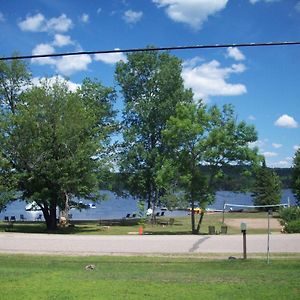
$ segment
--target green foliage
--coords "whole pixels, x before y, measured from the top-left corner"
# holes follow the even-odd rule
[[[282,208],[279,211],[279,216],[282,220],[284,223],[297,220],[300,220],[300,207],[292,206],[294,207]]]
[[[184,89],[183,82],[181,75],[181,61],[177,58],[165,52],[150,51],[148,52],[128,54],[128,61],[118,63],[116,69],[115,77],[120,86],[125,105],[123,116],[122,130],[124,142],[120,147],[120,160],[121,172],[128,175],[126,182],[126,190],[135,196],[148,202],[148,208],[151,204],[154,207],[159,201],[162,191],[158,186],[156,180],[157,174],[161,167],[162,158],[167,150],[162,138],[162,132],[166,125],[167,120],[175,113],[175,108],[177,103],[182,102],[192,101],[192,92]]]
[[[221,111],[216,105],[208,109],[201,101],[199,105],[188,103],[177,103],[175,115],[170,117],[167,123],[167,127],[163,132],[163,137],[168,147],[168,156],[163,163],[158,177],[160,186],[164,188],[169,192],[177,193],[174,187],[178,187],[183,193],[186,204],[191,204],[192,210],[191,218],[192,224],[192,233],[199,233],[202,216],[201,216],[196,229],[194,212],[193,208],[197,205],[204,207],[213,200],[215,188],[215,181],[223,176],[221,168],[232,164],[243,164],[250,165],[258,160],[257,150],[249,148],[249,143],[256,140],[256,133],[254,127],[246,125],[244,122],[237,123],[233,107],[229,105],[225,105]],[[206,166],[208,170],[207,175],[202,172],[201,166]]]
[[[16,105],[14,113],[7,113],[2,119],[0,131],[3,148],[2,154],[9,166],[5,169],[10,171],[10,175],[16,183],[16,188],[22,192],[22,197],[29,201],[35,201],[42,209],[48,228],[54,229],[56,225],[56,206],[63,210],[67,208],[69,197],[88,197],[98,190],[99,174],[103,176],[109,167],[108,160],[108,145],[110,133],[114,130],[112,104],[114,94],[112,90],[104,87],[99,83],[85,80],[80,88],[75,92],[69,91],[66,83],[58,80],[53,84],[44,81],[40,87],[33,87],[22,92]]]
[[[253,189],[254,205],[275,205],[280,204],[281,196],[281,192],[282,186],[279,178],[277,174],[272,170],[267,168],[264,163],[262,167],[257,169],[256,174],[256,178]],[[267,208],[265,209],[262,208],[262,210],[267,210]]]
[[[300,204],[300,149],[298,149],[295,155],[293,162],[293,167],[292,182],[292,186],[294,194],[298,201],[298,204]]]
[[[280,224],[284,226],[284,231],[288,233],[300,233],[300,207],[299,207],[293,206],[295,207],[281,208],[279,211]]]
[[[1,113],[7,112],[9,111],[13,113],[15,112],[16,106],[19,101],[20,92],[27,86],[30,84],[30,80],[31,76],[28,70],[26,63],[23,61],[16,59],[7,62],[5,61],[0,61],[0,101]],[[15,56],[19,55],[16,52],[14,55]]]
[[[284,229],[285,232],[290,233],[300,233],[300,219],[296,220],[294,220],[289,222],[285,224]]]

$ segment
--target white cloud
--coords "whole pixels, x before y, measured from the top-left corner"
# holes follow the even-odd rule
[[[289,168],[291,166],[291,162],[286,160],[281,160],[270,164],[270,167],[277,168]]]
[[[143,16],[143,12],[139,11],[128,10],[124,12],[123,19],[128,23],[136,23],[141,20],[142,16]]]
[[[1,11],[0,13],[0,22],[5,22],[5,18],[3,13]]]
[[[101,61],[108,64],[113,64],[117,63],[117,62],[122,60],[122,61],[126,62],[127,60],[126,56],[122,53],[116,52],[118,53],[111,53],[95,54],[94,56],[94,60],[99,61]],[[120,50],[119,48],[115,48],[114,50]]]
[[[272,146],[276,149],[278,149],[282,147],[284,145],[277,143],[272,143]]]
[[[19,22],[18,25],[22,31],[34,31],[32,32],[41,31],[46,31],[44,30],[45,28],[46,20],[44,16],[41,14],[39,13],[33,16],[27,16],[27,18],[23,21]]]
[[[46,43],[41,43],[43,44],[38,44],[32,51],[32,55],[39,55],[50,54],[54,54],[55,52],[55,50],[51,45]],[[54,65],[55,63],[55,59],[51,57],[46,57],[44,58],[35,58],[31,59],[32,64],[33,63],[36,63],[42,65],[48,65],[46,64]]]
[[[98,8],[96,12],[97,12],[97,14],[101,13],[102,9],[103,8]]]
[[[298,1],[295,6],[295,10],[300,13],[300,1]]]
[[[33,85],[38,86],[42,86],[40,85],[44,82],[46,82],[50,85],[52,85],[57,82],[61,82],[66,83],[67,86],[70,91],[76,91],[81,85],[65,79],[65,78],[60,75],[59,75],[48,78],[44,77],[34,77],[32,80]]]
[[[53,43],[52,43],[54,46],[61,47],[73,44],[74,43],[71,39],[70,36],[66,35],[59,34],[55,34]]]
[[[298,127],[298,123],[296,122],[294,118],[286,114],[284,114],[276,120],[274,124],[277,126],[281,127],[290,128],[296,128]]]
[[[192,89],[194,93],[195,100],[204,99],[208,99],[212,96],[232,96],[241,95],[247,92],[246,86],[242,84],[231,84],[226,81],[231,74],[244,72],[246,68],[243,64],[234,64],[229,67],[222,68],[220,64],[217,60],[213,60],[207,63],[195,66],[195,59],[190,61],[186,61],[183,65],[182,76],[184,80],[185,86]]]
[[[89,21],[89,15],[85,13],[83,13],[80,17],[80,21],[84,23],[88,23]]]
[[[74,73],[87,70],[88,66],[92,61],[91,57],[88,55],[79,55],[75,57],[73,56],[65,56],[57,58],[50,57],[40,58],[33,58],[31,63],[36,63],[42,65],[49,65],[55,67],[56,71],[64,75],[68,76]],[[55,49],[49,44],[39,44],[33,49],[32,54],[34,55],[51,54],[55,53]]]
[[[249,115],[248,118],[249,120],[254,121],[256,120],[256,117],[252,115]]]
[[[300,145],[294,145],[293,148],[296,152],[300,147]]]
[[[20,28],[22,31],[43,32],[65,32],[72,28],[73,26],[72,20],[70,19],[64,14],[56,18],[52,18],[48,20],[40,13],[37,14],[33,16],[27,16],[25,20],[19,22],[18,24]]]
[[[262,2],[269,3],[281,1],[282,0],[249,0],[251,4],[254,4],[258,2]]]
[[[267,152],[263,152],[262,155],[264,155],[266,157],[274,157],[278,156],[278,154],[274,152],[270,152],[266,151]]]
[[[186,23],[195,29],[201,29],[202,25],[208,18],[210,16],[222,10],[227,6],[228,0],[151,0],[155,3],[160,7],[166,7],[166,12],[169,18],[176,22]]]
[[[87,70],[88,66],[92,61],[91,57],[86,54],[82,54],[84,55],[77,55],[76,57],[72,56],[64,56],[56,60],[56,68],[58,72],[68,76],[74,73]]]
[[[228,48],[227,49],[227,56],[232,58],[236,60],[237,61],[245,60],[245,56],[244,55],[238,48],[234,47],[230,47]]]

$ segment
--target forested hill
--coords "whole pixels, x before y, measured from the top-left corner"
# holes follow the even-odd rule
[[[228,166],[221,168],[224,174],[218,181],[216,185],[217,190],[224,190],[233,191],[238,190],[243,191],[251,190],[254,183],[255,177],[253,173],[252,173],[250,169],[245,169],[245,167],[235,166]],[[273,170],[277,173],[281,180],[283,189],[291,188],[291,182],[292,168],[274,168]],[[208,174],[209,172],[208,167],[203,167],[203,172]]]
[[[244,167],[238,166],[228,166],[222,168],[223,176],[218,179],[216,183],[216,190],[239,191],[251,191],[254,183],[255,178],[253,173],[251,173],[251,170]],[[110,182],[110,186],[104,186],[101,188],[110,189],[116,191],[122,191],[126,187],[125,180],[129,177],[125,174],[121,174],[117,173],[112,175]],[[275,168],[273,169],[278,175],[282,183],[282,188],[285,189],[291,188],[291,180],[292,168]],[[203,174],[209,175],[209,166],[203,166],[201,167]]]

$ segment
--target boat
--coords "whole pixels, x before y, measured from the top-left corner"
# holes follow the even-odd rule
[[[41,209],[34,200],[33,202],[29,203],[25,206],[25,210],[28,211],[41,211]]]

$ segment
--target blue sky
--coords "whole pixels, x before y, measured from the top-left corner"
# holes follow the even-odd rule
[[[114,0],[106,1],[84,0],[25,0],[0,0],[0,55],[9,56],[16,50],[22,55],[59,53],[69,51],[121,49],[143,47],[148,45],[163,46],[284,41],[300,41],[300,0]],[[216,49],[175,51],[171,53],[183,59],[183,69],[182,74],[186,87],[192,88],[196,98],[202,98],[208,105],[230,103],[235,106],[239,119],[255,125],[259,138],[256,144],[265,156],[269,167],[290,167],[295,152],[300,143],[300,86],[299,82],[300,56],[300,46]],[[115,86],[114,73],[115,63],[121,59],[126,60],[126,56],[119,54],[86,56],[53,58],[29,60],[28,64],[36,81],[45,76],[51,77],[57,75],[66,77],[70,82],[70,87],[74,88],[86,77],[97,78],[106,85]],[[123,100],[119,98],[117,103],[120,108]]]

